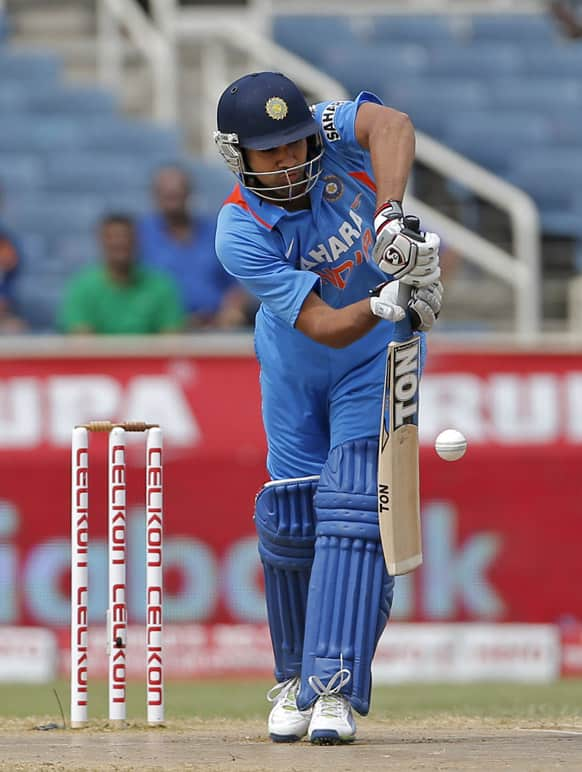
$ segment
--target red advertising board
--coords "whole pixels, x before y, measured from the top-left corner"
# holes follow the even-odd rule
[[[265,479],[265,444],[261,423],[257,365],[251,356],[206,357],[181,356],[0,359],[0,624],[62,627],[68,624],[69,548],[69,460],[71,427],[88,419],[147,420],[163,425],[165,446],[165,544],[166,620],[186,624],[256,623],[264,621],[264,602],[252,518],[254,495]],[[423,381],[421,472],[425,559],[422,569],[398,580],[393,618],[402,621],[560,622],[582,618],[579,554],[582,537],[582,355],[434,350]],[[90,620],[103,624],[106,592],[106,463],[104,437],[92,436],[90,490]],[[143,439],[132,439],[129,451],[129,527],[128,594],[130,621],[139,622],[144,614]],[[432,446],[437,433],[448,426],[462,430],[469,440],[469,450],[462,460],[452,464],[437,457]]]

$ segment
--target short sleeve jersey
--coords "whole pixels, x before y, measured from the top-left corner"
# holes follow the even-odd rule
[[[355,121],[358,108],[365,102],[381,103],[373,94],[362,91],[354,101],[336,101],[320,103],[313,107],[314,117],[320,125],[325,148],[321,176],[311,192],[311,209],[292,212],[263,199],[240,185],[236,186],[219,213],[216,238],[217,255],[228,272],[262,302],[256,321],[256,344],[261,364],[280,362],[280,351],[284,348],[289,362],[301,362],[305,372],[316,345],[294,327],[302,305],[310,291],[316,291],[326,303],[337,309],[367,297],[368,290],[387,278],[371,259],[374,237],[372,225],[376,202],[376,188],[369,155],[358,143],[355,133]],[[357,343],[339,351],[333,350],[343,363],[342,370],[353,368],[384,346],[394,330],[392,323],[382,322]]]
[[[148,268],[136,268],[132,281],[125,285],[113,283],[102,265],[86,268],[73,278],[66,290],[58,320],[59,328],[66,332],[73,332],[77,329],[87,327],[97,334],[144,334],[179,331],[183,324],[183,313],[176,288],[169,277]]]

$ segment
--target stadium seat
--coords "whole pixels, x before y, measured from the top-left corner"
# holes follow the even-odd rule
[[[0,10],[0,46],[4,44],[8,37],[9,30],[6,15],[3,11]]]
[[[96,153],[85,151],[75,153],[59,152],[48,158],[46,164],[46,185],[48,189],[59,192],[106,193],[116,190],[141,187],[145,189],[149,183],[147,160],[136,156],[127,157],[126,155],[100,152]]]
[[[542,44],[547,44],[560,37],[551,18],[544,14],[537,15],[527,14],[517,15],[499,14],[497,15],[476,15],[472,17],[471,26],[471,33],[473,40],[477,42],[486,41],[528,42]]]
[[[47,88],[29,93],[26,102],[26,110],[34,112],[39,112],[48,114],[53,113],[59,115],[76,115],[99,114],[112,115],[117,106],[115,97],[112,93],[96,88],[76,88],[59,86],[53,90]]]
[[[78,119],[49,117],[41,121],[31,119],[30,115],[24,113],[1,117],[0,123],[0,152],[33,153],[41,153],[58,149],[73,149],[81,144],[84,138],[84,128]]]
[[[486,110],[489,104],[487,90],[483,83],[474,79],[457,79],[453,80],[443,79],[403,79],[389,82],[383,96],[385,103],[409,114],[417,128],[437,137],[444,136],[445,127],[455,122],[456,116]]]
[[[48,241],[44,235],[38,233],[24,232],[18,235],[19,242],[22,248],[23,254],[23,262],[20,268],[22,273],[35,273],[38,275],[45,270],[47,259],[50,253]]]
[[[578,42],[563,42],[559,44],[542,48],[537,47],[529,50],[523,54],[527,73],[532,80],[538,77],[547,78],[551,77],[560,78],[569,78],[579,79],[582,72],[582,46]]]
[[[35,195],[27,194],[9,196],[4,203],[3,210],[4,219],[16,230],[22,233],[31,232],[48,236],[65,232],[86,232],[94,227],[103,209],[103,201],[99,197],[70,194],[54,195],[49,196],[41,194]]]
[[[97,262],[100,251],[96,232],[92,230],[85,233],[71,233],[55,234],[49,242],[49,248],[50,252],[61,264],[64,270],[71,273],[86,265]]]
[[[64,284],[63,277],[59,275],[52,276],[46,275],[40,281],[38,275],[27,273],[18,278],[15,290],[17,308],[35,333],[54,333],[56,313],[62,299],[64,290]]]
[[[273,41],[299,56],[315,64],[320,64],[322,57],[327,49],[334,47],[344,48],[346,51],[353,48],[355,39],[349,20],[344,17],[324,16],[277,16],[274,20],[272,32]]]
[[[577,195],[582,188],[582,163],[574,163],[575,159],[572,159],[572,165],[560,168],[552,165],[551,161],[546,165],[533,164],[510,171],[508,175],[509,181],[526,191],[532,196],[540,208],[550,211],[559,210],[566,211],[570,209]]]
[[[33,193],[41,188],[44,183],[44,169],[41,160],[35,154],[26,154],[18,155],[7,153],[0,153],[0,190],[8,191],[29,192]]]
[[[15,82],[6,81],[0,80],[0,116],[10,115],[13,112],[22,110],[26,108],[27,99],[26,92]]]
[[[543,110],[552,109],[558,110],[577,106],[582,108],[582,84],[579,78],[566,78],[538,77],[532,80],[524,78],[496,78],[488,81],[487,86],[492,106],[502,109],[529,108],[538,108]]]
[[[550,116],[550,121],[552,128],[552,135],[557,147],[570,146],[580,144],[582,140],[582,135],[580,127],[582,126],[582,106],[578,107],[564,108],[554,111]],[[573,148],[570,152],[574,152]]]
[[[436,42],[445,45],[458,39],[462,33],[454,17],[445,15],[441,16],[436,15],[424,16],[419,15],[399,16],[386,15],[371,18],[368,23],[369,33],[369,39],[374,42],[388,44],[396,42],[401,42],[432,44]]]
[[[367,90],[381,95],[388,85],[402,78],[417,78],[425,74],[428,62],[428,54],[422,46],[412,45],[402,45],[392,48],[382,44],[370,44],[364,47],[358,47],[347,50],[330,47],[321,55],[321,68],[344,85],[350,95],[354,96],[362,90]]]
[[[439,47],[432,49],[428,69],[430,75],[436,77],[462,78],[479,77],[486,81],[491,78],[500,76],[507,77],[526,73],[525,60],[519,49],[509,44],[499,43],[484,44],[479,45]]]
[[[4,46],[0,50],[0,82],[18,82],[24,90],[28,83],[40,83],[48,84],[56,82],[62,71],[62,63],[56,55],[45,53],[41,54],[36,52],[13,51]]]
[[[135,154],[144,154],[155,153],[158,158],[162,155],[173,159],[182,153],[182,139],[178,130],[174,128],[164,128],[150,123],[119,118],[113,119],[106,117],[95,119],[91,119],[83,129],[83,140],[82,145],[95,151],[111,151],[121,154],[127,152]]]
[[[185,166],[192,174],[194,193],[194,203],[197,210],[207,215],[212,215],[217,213],[236,183],[236,179],[221,160],[208,160],[195,157],[185,162]]]
[[[444,132],[445,141],[454,149],[493,171],[503,175],[511,165],[513,156],[517,152],[543,145],[548,146],[551,140],[551,127],[545,119],[526,113],[522,114],[502,115],[488,111],[484,113],[472,112],[458,117]]]

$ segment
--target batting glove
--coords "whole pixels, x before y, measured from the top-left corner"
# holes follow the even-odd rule
[[[438,250],[440,245],[440,238],[434,233],[425,233],[423,238],[415,238],[406,232],[403,217],[402,205],[397,201],[388,201],[377,209],[374,218],[374,226],[376,234],[376,241],[373,251],[373,258],[383,272],[396,279],[403,279],[403,283],[413,286],[424,286],[438,280],[440,274]]]
[[[372,314],[389,321],[396,322],[401,321],[405,315],[405,310],[397,304],[398,286],[398,281],[384,282],[370,291],[370,307]]]
[[[411,292],[411,296],[408,304],[411,314],[412,329],[422,331],[429,331],[433,326],[441,310],[444,291],[443,285],[439,280],[425,287],[413,288]]]

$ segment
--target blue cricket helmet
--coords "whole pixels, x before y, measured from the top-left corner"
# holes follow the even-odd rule
[[[303,94],[295,83],[281,73],[271,72],[259,72],[246,75],[236,80],[226,88],[219,99],[217,111],[217,130],[213,134],[220,153],[230,169],[244,186],[258,195],[271,201],[292,200],[305,195],[315,184],[321,172],[321,162],[323,147],[318,124],[315,120]],[[305,138],[308,143],[308,161],[287,171],[301,170],[305,177],[299,182],[292,182],[289,177],[283,186],[268,188],[268,181],[276,172],[255,173],[247,167],[244,149],[265,150],[295,142]]]
[[[317,133],[319,128],[302,93],[295,83],[281,73],[269,72],[260,72],[246,75],[233,82],[223,93],[219,100],[217,112],[217,125],[220,132],[237,134],[239,147],[263,150],[297,141]]]

